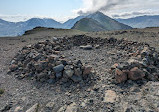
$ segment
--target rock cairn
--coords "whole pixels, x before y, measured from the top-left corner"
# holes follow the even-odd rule
[[[10,68],[10,72],[14,72],[16,76],[16,77],[21,78],[30,77],[34,78],[38,81],[51,83],[57,80],[62,79],[70,79],[74,81],[75,82],[79,82],[81,81],[90,74],[91,70],[91,66],[84,66],[80,60],[75,60],[77,61],[72,62],[68,60],[63,56],[58,54],[60,53],[58,52],[65,50],[69,50],[73,47],[76,46],[84,50],[89,50],[98,49],[103,46],[107,46],[110,47],[115,48],[120,51],[123,51],[122,56],[123,57],[129,58],[129,60],[125,62],[117,63],[112,66],[110,71],[113,73],[117,82],[120,83],[124,82],[128,80],[140,80],[138,79],[158,80],[159,78],[159,60],[158,56],[159,56],[158,52],[156,52],[155,48],[150,47],[147,43],[142,43],[134,42],[123,39],[118,40],[114,38],[103,38],[97,37],[95,38],[84,35],[76,35],[72,37],[55,38],[55,36],[52,41],[48,40],[39,42],[33,45],[30,45],[23,47],[11,62]]]
[[[44,41],[41,41],[33,45],[29,45],[22,48],[11,62],[11,64],[9,68],[11,73],[13,72],[17,78],[21,79],[26,78],[31,78],[36,79],[36,81],[44,82],[53,83],[58,80],[62,79],[64,81],[72,80],[74,82],[79,82],[87,78],[90,73],[91,75],[91,66],[84,66],[80,60],[74,60],[73,62],[66,59],[66,58],[58,53],[62,50],[69,49],[70,47],[60,43],[64,43],[62,39],[53,38],[53,40],[52,42],[48,40]]]
[[[135,80],[133,81],[144,79],[152,81],[156,81],[159,80],[159,56],[158,52],[155,51],[155,48],[149,47],[148,43],[141,46],[136,46],[137,44],[135,46],[130,48],[128,53],[127,57],[129,57],[129,60],[125,62],[119,63],[114,64],[111,68],[112,73],[116,74],[115,75],[115,78],[117,82],[117,83],[121,83],[126,81],[129,80]],[[128,43],[127,42],[127,46],[129,46],[132,44]]]

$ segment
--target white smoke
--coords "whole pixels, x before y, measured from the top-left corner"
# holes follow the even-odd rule
[[[119,5],[124,4],[125,1],[129,2],[128,1],[130,0],[83,0],[84,6],[83,5],[84,8],[79,9],[75,11],[77,14],[81,15],[93,13],[97,11],[107,11],[112,9],[113,8],[118,6]]]
[[[146,15],[148,15],[159,14],[158,5],[159,7],[159,0],[82,0],[83,4],[83,6],[79,9],[73,11],[75,14],[80,15],[85,15],[99,11],[102,12],[107,15],[111,17],[115,17],[118,18],[122,17],[127,18],[135,16]]]

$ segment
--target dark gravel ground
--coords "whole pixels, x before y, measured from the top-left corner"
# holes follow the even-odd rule
[[[159,90],[158,82],[144,82],[141,85],[141,81],[135,82],[129,81],[124,84],[115,84],[112,79],[113,79],[113,74],[108,73],[108,69],[115,63],[122,62],[128,60],[128,56],[127,58],[122,55],[126,52],[118,50],[113,46],[103,46],[99,49],[95,49],[87,51],[83,50],[78,47],[74,47],[69,50],[63,51],[60,53],[70,60],[79,59],[86,64],[90,64],[93,68],[95,72],[94,76],[90,83],[84,83],[76,84],[71,82],[66,84],[56,83],[52,85],[48,84],[44,84],[38,83],[33,80],[19,80],[15,78],[15,77],[11,75],[7,75],[7,73],[10,61],[23,46],[34,43],[40,40],[52,39],[53,36],[62,36],[59,34],[53,35],[53,33],[45,32],[47,33],[41,32],[34,34],[26,35],[20,38],[19,37],[13,38],[0,38],[0,88],[4,89],[4,94],[0,98],[0,110],[4,109],[7,105],[11,107],[8,112],[14,112],[15,108],[19,107],[23,108],[21,112],[24,112],[36,103],[39,103],[40,105],[41,112],[57,112],[61,107],[65,108],[74,101],[77,105],[79,112],[141,112],[159,112]],[[116,95],[116,101],[113,103],[108,103],[104,102],[105,90],[110,90],[115,91]],[[46,109],[46,104],[49,102],[54,102],[55,106],[52,110]],[[126,34],[116,34],[120,37],[124,36],[123,37],[127,38]],[[132,36],[139,35],[144,35],[136,33]],[[105,34],[106,37],[110,37],[114,35],[113,34],[110,36]],[[118,37],[115,34],[114,37]],[[67,33],[63,35],[67,35]],[[150,40],[144,40],[149,41]]]

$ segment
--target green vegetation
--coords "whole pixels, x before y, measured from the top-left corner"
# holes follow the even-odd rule
[[[124,24],[120,23],[113,19],[107,16],[100,12],[95,12],[97,13],[94,13],[90,15],[85,18],[82,19],[75,24],[72,28],[73,29],[75,29],[83,31],[104,31],[115,30],[128,29],[132,29],[131,27]]]
[[[76,29],[82,31],[89,31],[87,32],[94,31],[102,31],[106,30],[99,22],[90,18],[84,18],[82,19],[76,23],[72,29]]]
[[[4,89],[0,89],[0,98],[4,92]]]

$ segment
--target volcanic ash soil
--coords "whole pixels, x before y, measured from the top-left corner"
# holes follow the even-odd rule
[[[123,39],[119,40],[112,38],[108,39],[100,38],[94,38],[83,35],[77,35],[72,37],[52,38],[51,40],[41,41],[35,44],[23,47],[12,60],[9,68],[8,75],[16,78],[17,82],[23,81],[32,86],[22,85],[21,90],[17,90],[12,97],[11,101],[1,109],[4,112],[8,110],[19,112],[24,111],[31,112],[29,111],[50,112],[88,112],[86,111],[100,112],[155,112],[159,111],[159,99],[158,94],[159,86],[159,63],[158,52],[152,47],[145,43],[141,43],[129,41]]]

